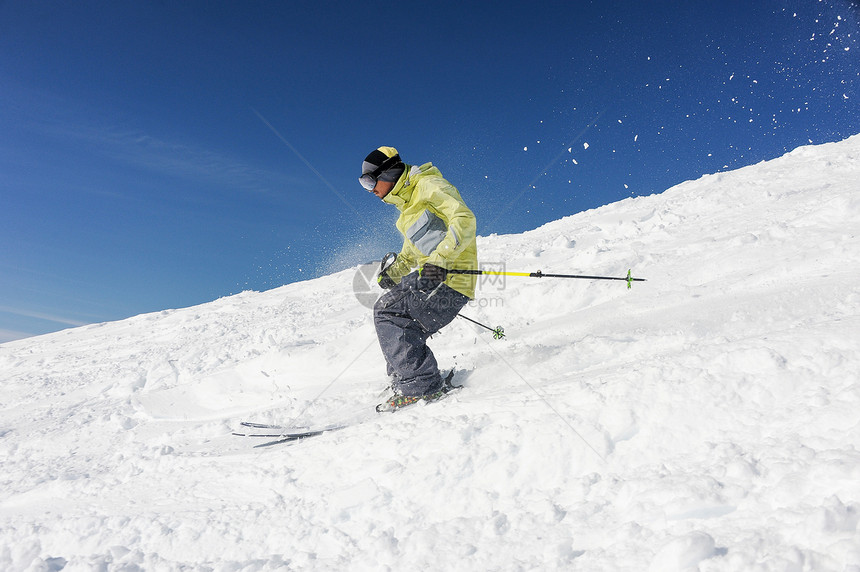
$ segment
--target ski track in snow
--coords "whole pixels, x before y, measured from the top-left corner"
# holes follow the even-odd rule
[[[639,276],[649,279],[628,291],[623,283],[521,278],[482,281],[478,300],[462,312],[486,324],[505,326],[507,341],[458,319],[430,342],[443,368],[456,367],[465,390],[441,402],[380,416],[371,411],[386,382],[369,310],[356,302],[351,289],[354,269],[261,293],[247,292],[192,308],[165,311],[0,345],[0,570],[279,570],[283,569],[502,570],[858,570],[860,566],[860,343],[860,135],[841,142],[797,149],[782,158],[678,185],[658,195],[630,199],[556,221],[521,235],[480,237],[479,258],[511,270]],[[355,418],[356,425],[291,445],[256,450],[255,441],[230,435],[241,420],[317,425]]]

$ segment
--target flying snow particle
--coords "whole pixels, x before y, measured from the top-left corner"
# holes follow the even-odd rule
[[[527,151],[528,149],[527,145],[526,147],[523,148],[524,151]]]
[[[637,142],[638,140],[638,134],[634,136],[634,142]]]
[[[587,150],[589,147],[589,145],[586,141],[583,145],[583,148]]]

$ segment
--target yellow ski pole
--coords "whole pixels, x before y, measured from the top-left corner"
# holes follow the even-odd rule
[[[560,274],[544,273],[539,270],[535,272],[512,272],[484,270],[449,269],[448,274],[486,275],[509,276],[513,276],[539,278],[559,278],[578,279],[601,280],[610,280],[623,281],[627,282],[628,289],[632,288],[632,282],[643,282],[647,279],[632,277],[632,270],[629,269],[626,277],[615,277],[582,275]]]

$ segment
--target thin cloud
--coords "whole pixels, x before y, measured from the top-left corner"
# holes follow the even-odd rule
[[[282,171],[265,168],[229,153],[186,142],[166,140],[137,129],[123,127],[103,115],[73,101],[68,101],[60,96],[12,83],[9,90],[0,94],[0,100],[6,113],[6,120],[17,128],[73,146],[132,167],[173,178],[204,182],[209,185],[250,193],[265,193],[308,184],[307,177],[285,175]]]
[[[228,154],[182,143],[166,141],[138,131],[121,129],[113,127],[93,127],[68,123],[53,125],[45,128],[52,136],[85,143],[110,159],[142,169],[174,178],[199,181],[252,193],[263,193],[298,184],[302,180],[297,177],[287,177],[282,173],[258,167]]]
[[[30,337],[37,335],[31,332],[26,332],[11,330],[4,329],[0,329],[0,344]]]
[[[0,312],[2,312],[16,316],[43,320],[65,325],[77,327],[87,325],[92,323],[73,319],[63,316],[24,309],[5,306],[0,306]]]

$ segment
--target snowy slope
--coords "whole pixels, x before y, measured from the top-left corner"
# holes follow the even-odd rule
[[[480,297],[462,313],[507,331],[505,342],[461,319],[430,342],[443,367],[456,367],[467,389],[443,402],[378,416],[370,411],[386,381],[368,310],[352,294],[355,269],[261,293],[249,292],[183,310],[171,310],[0,345],[0,570],[279,570],[283,569],[502,570],[860,570],[860,270],[860,135],[839,143],[801,148],[780,159],[685,183],[656,196],[631,199],[563,219],[522,235],[481,237],[481,261],[514,270],[621,275],[628,269],[649,280],[628,291],[623,282],[509,278],[481,283]],[[261,450],[230,432],[244,419],[305,424],[333,422],[355,417],[354,426],[296,444]]]

